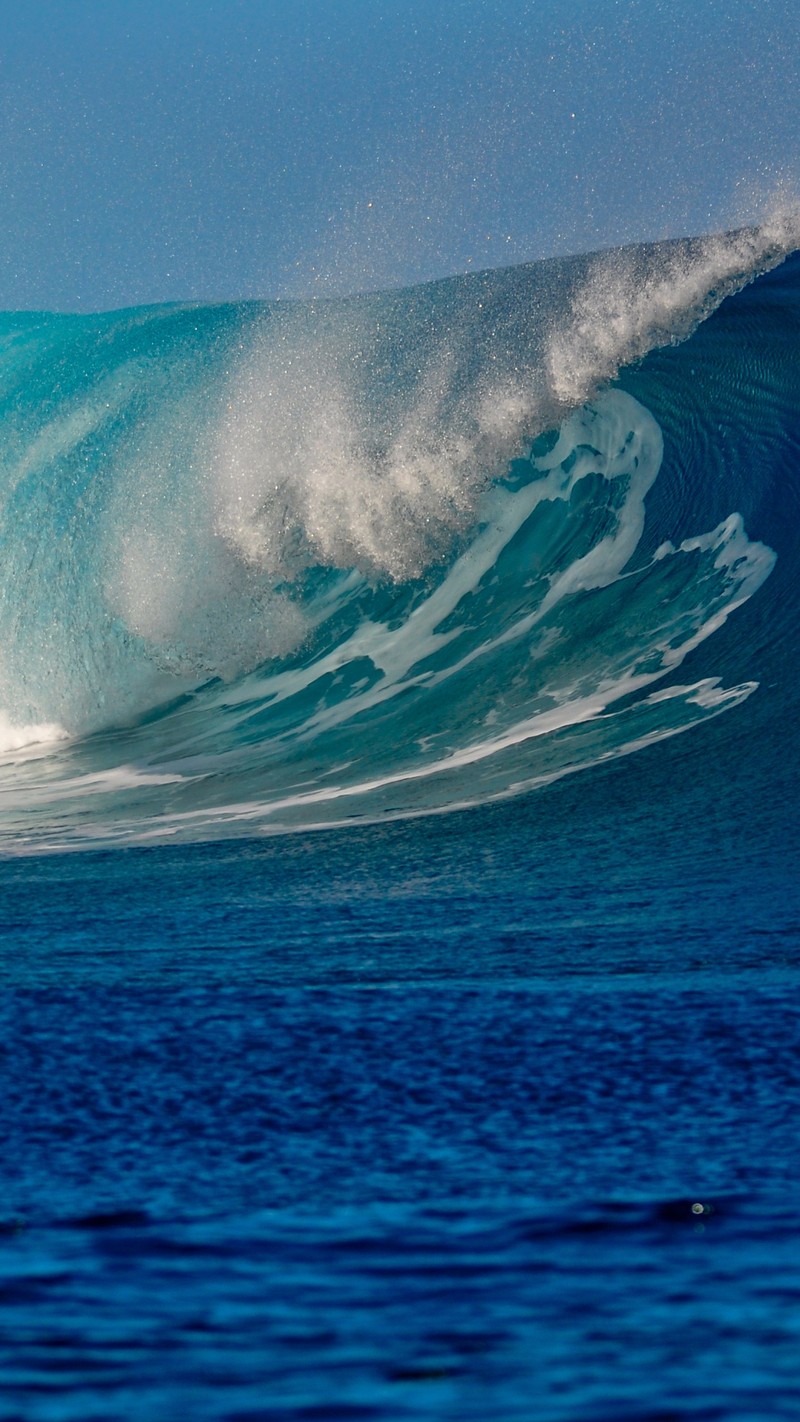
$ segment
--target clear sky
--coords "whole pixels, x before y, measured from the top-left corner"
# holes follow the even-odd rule
[[[800,185],[800,2],[791,0],[280,0],[0,0],[0,307],[94,308],[152,301],[329,293],[386,285],[626,241],[708,230],[751,218],[770,188]]]

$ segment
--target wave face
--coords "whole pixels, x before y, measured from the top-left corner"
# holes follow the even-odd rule
[[[798,466],[800,271],[797,218],[784,215],[756,230],[476,274],[405,291],[330,302],[148,308],[88,317],[13,314],[0,321],[0,577],[0,843],[10,851],[251,834],[447,810],[509,796],[672,736],[743,702],[756,690],[747,642],[718,636],[731,614],[755,597],[774,641],[795,615],[771,576]]]

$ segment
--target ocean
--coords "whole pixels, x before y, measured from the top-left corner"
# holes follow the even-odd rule
[[[1,321],[0,876],[3,1185],[0,1212],[0,1418],[38,1422],[475,1419],[485,1422],[741,1422],[796,1417],[800,1306],[797,1119],[800,1085],[797,630],[800,607],[800,227],[792,212],[724,236],[654,244],[468,275],[403,291],[324,301],[152,307],[90,316],[7,314]]]

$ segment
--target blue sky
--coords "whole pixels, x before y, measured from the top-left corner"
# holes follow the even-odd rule
[[[427,0],[282,0],[131,0],[32,0],[25,8],[0,0],[0,307],[94,308],[156,301],[344,292],[628,241],[720,227],[750,218],[776,183],[792,186],[800,168],[800,5],[790,0]]]

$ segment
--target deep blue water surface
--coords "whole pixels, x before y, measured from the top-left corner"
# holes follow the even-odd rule
[[[62,856],[3,864],[3,1231],[0,1249],[0,1415],[9,1418],[351,1418],[748,1419],[795,1416],[800,1300],[797,1109],[799,1085],[797,833],[788,812],[776,843],[757,812],[736,830],[729,817],[738,789],[710,781],[720,800],[705,803],[686,778],[685,738],[504,811],[282,841]],[[658,801],[649,835],[633,809],[646,783]]]

